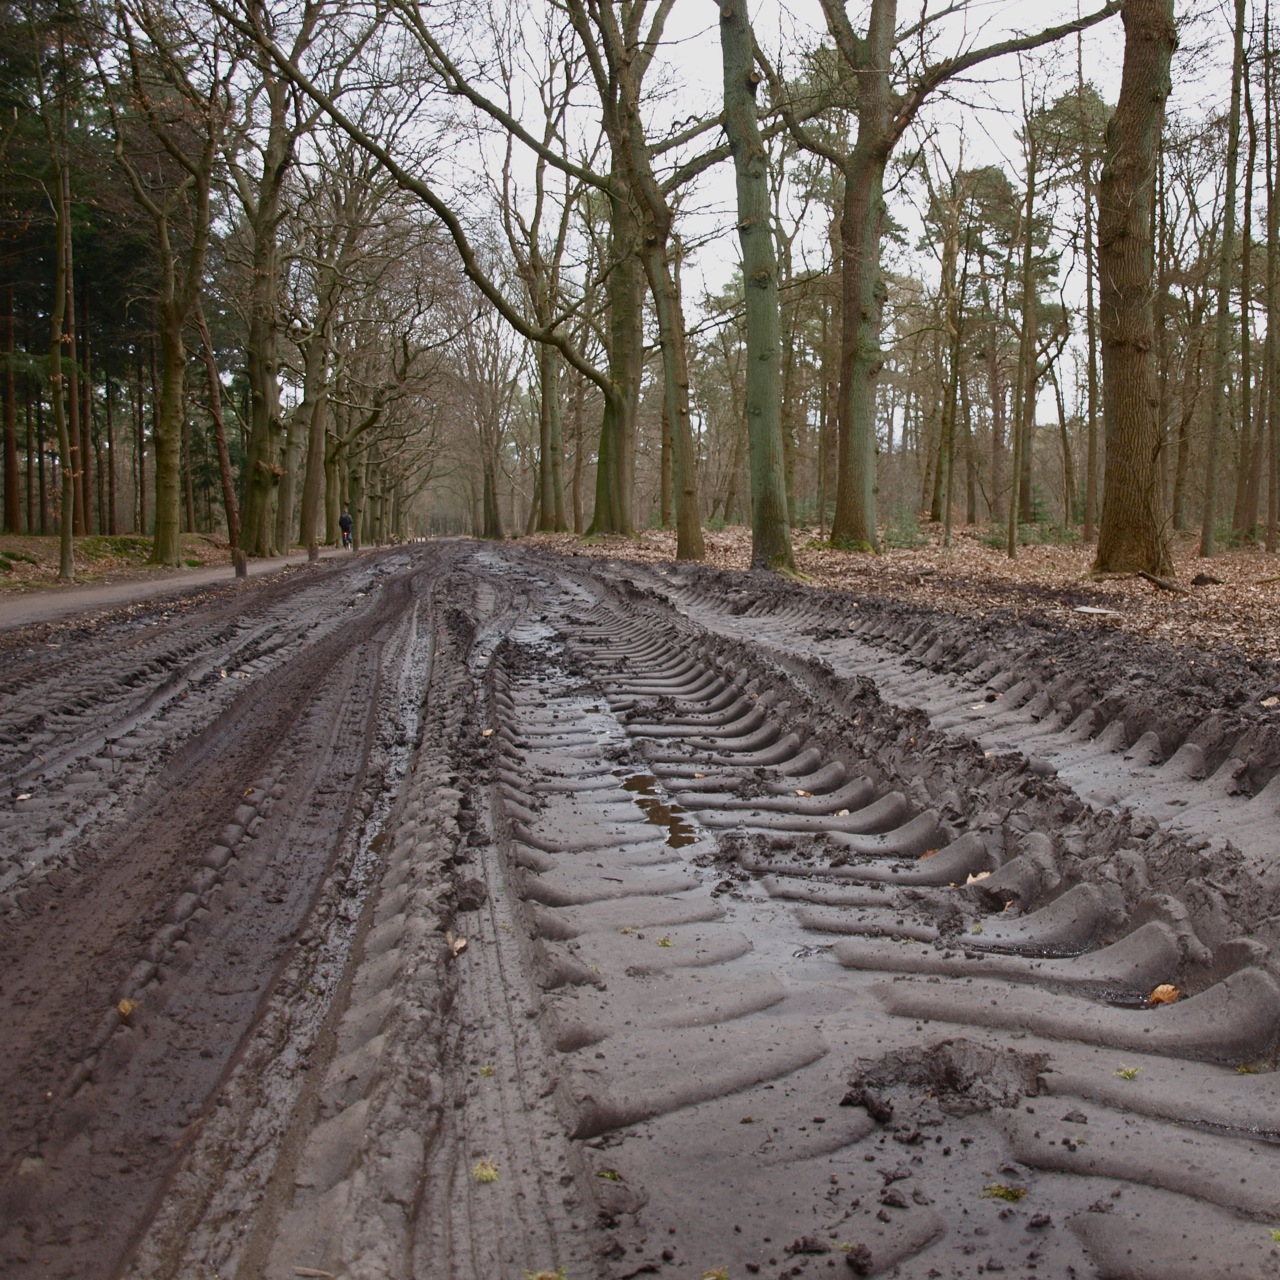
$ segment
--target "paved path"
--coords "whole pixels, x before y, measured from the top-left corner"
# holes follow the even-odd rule
[[[161,598],[189,589],[234,580],[232,565],[219,565],[200,569],[156,570],[144,578],[103,583],[63,584],[21,595],[0,596],[0,633],[38,623],[56,621],[78,614]],[[249,577],[268,576],[288,566],[307,564],[307,553],[303,551],[273,559],[251,559],[248,563]],[[321,558],[329,558],[349,553],[330,548],[321,551]]]

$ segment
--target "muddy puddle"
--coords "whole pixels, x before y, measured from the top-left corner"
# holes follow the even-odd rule
[[[680,848],[696,843],[700,837],[686,815],[687,811],[664,796],[655,776],[647,774],[627,774],[623,771],[615,771],[615,776],[623,777],[622,788],[633,796],[634,802],[645,814],[648,823],[665,828],[668,833],[665,843],[672,848]]]

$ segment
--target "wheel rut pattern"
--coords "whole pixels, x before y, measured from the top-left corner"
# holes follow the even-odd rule
[[[47,775],[18,733],[8,746],[16,789],[31,782],[64,828],[11,861],[6,935],[19,939],[3,993],[37,1071],[65,1100],[49,1124],[16,1073],[5,1087],[16,1118],[3,1190],[5,1273],[160,1277],[417,1277],[713,1275],[1260,1277],[1276,1270],[1280,1196],[1275,865],[1260,816],[1274,788],[1262,669],[1232,709],[1212,710],[1230,664],[1182,702],[1152,665],[1126,686],[1071,633],[1011,631],[1007,649],[978,624],[704,569],[597,565],[512,547],[441,544],[264,592],[254,607],[193,609],[183,641],[147,634],[130,679],[106,686],[138,627],[86,638],[84,689],[38,727]],[[69,1031],[93,947],[76,945],[55,1028],[42,1041],[26,958],[49,923],[86,938],[93,893],[113,893],[94,1036]],[[172,749],[157,758],[136,747],[136,777],[115,801],[84,764],[120,726],[118,742],[172,725]],[[152,853],[130,862],[115,841],[133,814]],[[30,657],[27,679],[54,687],[72,668]],[[158,858],[163,826],[180,822],[187,858]],[[31,710],[0,701],[0,722],[31,726]],[[249,688],[229,696],[225,668],[246,670]],[[118,1225],[101,1234],[98,1205],[117,1205]],[[139,1002],[130,1022],[111,1006],[121,993]],[[74,1048],[68,1067],[52,1063],[59,1038]],[[1164,984],[1181,992],[1170,1005],[1149,999]]]

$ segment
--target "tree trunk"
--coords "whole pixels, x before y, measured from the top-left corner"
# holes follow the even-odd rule
[[[610,248],[613,265],[607,280],[607,301],[609,316],[609,372],[611,388],[605,399],[597,466],[595,509],[588,533],[619,533],[634,537],[634,468],[636,413],[643,360],[643,316],[640,261],[637,256],[638,227],[628,199],[614,194],[611,198]]]
[[[19,466],[16,417],[14,288],[11,282],[5,290],[4,334],[3,417],[4,495],[3,507],[4,531],[13,534],[21,533]]]
[[[325,325],[313,337],[308,347],[306,362],[307,409],[302,426],[306,433],[306,456],[300,520],[300,543],[309,549],[319,545],[319,522],[324,492],[328,358],[332,341]]]
[[[81,268],[81,302],[78,311],[80,370],[82,374],[79,391],[80,398],[81,498],[85,534],[90,533],[92,525],[92,498],[93,494],[91,458],[96,456],[93,438],[92,406],[91,347],[88,308],[88,286],[86,272]],[[99,506],[99,532],[103,532],[101,506]]]
[[[86,492],[81,482],[82,475],[88,466],[87,448],[82,447],[77,338],[74,291],[74,260],[69,212],[62,233],[66,242],[65,249],[67,268],[64,317],[65,375],[66,383],[65,410],[67,414],[74,497],[73,528],[76,536],[82,536],[88,532],[85,500]],[[68,191],[67,201],[70,209],[70,196]]]
[[[1085,542],[1091,544],[1095,540],[1098,502],[1098,352],[1095,273],[1094,216],[1095,195],[1092,178],[1094,158],[1086,146],[1082,149],[1080,172],[1084,212],[1083,223],[1083,245],[1085,262],[1087,373],[1087,433],[1084,526],[1083,534]],[[1083,33],[1077,36],[1077,83],[1080,100],[1083,101]]]
[[[1106,153],[1100,186],[1098,237],[1104,414],[1107,459],[1096,569],[1103,572],[1145,571],[1164,576],[1172,571],[1157,461],[1161,441],[1154,362],[1152,206],[1156,157],[1161,143],[1165,102],[1169,94],[1171,58],[1177,39],[1172,0],[1130,0],[1124,12],[1125,48],[1119,101],[1107,128]]]
[[[1266,466],[1268,499],[1265,547],[1268,552],[1275,553],[1280,547],[1280,185],[1277,181],[1275,139],[1277,117],[1275,57],[1271,52],[1270,4],[1263,9],[1264,87],[1264,145],[1267,205],[1266,228],[1266,300],[1267,330],[1264,349],[1266,400],[1266,425],[1269,437]]]
[[[160,307],[161,390],[154,429],[156,512],[154,540],[150,562],[157,565],[178,566],[181,549],[181,451],[185,402],[185,348],[182,336],[186,310],[169,304]]]
[[[1221,248],[1219,263],[1217,307],[1211,393],[1210,421],[1206,446],[1200,551],[1202,557],[1211,557],[1216,550],[1217,490],[1220,435],[1229,413],[1227,365],[1230,341],[1230,301],[1232,270],[1234,258],[1235,214],[1239,145],[1241,86],[1244,56],[1244,24],[1245,0],[1235,0],[1234,48]]]
[[[696,456],[693,444],[689,396],[688,352],[682,305],[668,250],[669,241],[652,222],[646,229],[644,264],[654,302],[663,359],[664,391],[671,424],[673,451],[673,478],[677,531],[677,560],[702,560],[704,552],[697,488]]]
[[[880,248],[886,209],[882,187],[888,150],[889,95],[887,61],[893,26],[877,31],[874,15],[886,6],[875,4],[869,41],[884,42],[885,54],[860,82],[858,138],[846,176],[841,228],[843,279],[838,479],[832,531],[832,543],[879,551],[875,506],[876,480],[876,386],[883,364],[880,335],[886,293],[881,273]]]
[[[585,469],[585,441],[584,416],[586,388],[584,379],[579,375],[574,378],[573,419],[574,463],[570,484],[573,519],[573,531],[580,535],[585,529],[582,492]]]
[[[117,480],[116,450],[113,413],[113,387],[110,375],[105,378],[105,424],[107,436],[107,533],[112,536],[118,535]]]
[[[1250,89],[1249,67],[1246,63],[1242,73],[1244,114],[1248,127],[1248,142],[1242,211],[1240,361],[1240,428],[1237,454],[1236,489],[1233,510],[1233,529],[1246,540],[1253,541],[1257,519],[1257,457],[1254,445],[1254,426],[1252,374],[1252,262],[1253,180],[1257,157],[1257,132]]]
[[[745,4],[725,4],[720,9],[724,86],[725,126],[735,164],[739,237],[742,251],[746,318],[747,387],[746,398],[752,493],[752,566],[794,571],[784,469],[779,388],[780,332],[777,274],[767,178],[767,159],[759,132],[755,93],[761,78],[754,68],[754,38]]]
[[[237,497],[231,467],[221,399],[221,385],[211,335],[199,299],[192,312],[202,343],[202,350],[209,389],[209,408],[213,423],[224,509],[227,523],[229,544],[234,549],[240,546],[240,520]]]
[[[55,277],[50,322],[49,379],[51,404],[55,423],[61,484],[59,521],[60,547],[58,581],[69,582],[75,581],[73,538],[76,487],[71,440],[67,417],[62,362],[68,275],[70,270],[68,247],[71,206],[68,168],[65,159],[65,105],[62,110],[62,131],[60,153],[55,161],[58,171],[55,180]]]
[[[542,343],[538,349],[540,394],[539,413],[539,513],[538,528],[544,531],[562,532],[566,530],[563,476],[563,432],[560,393],[560,362],[558,352],[550,344]]]
[[[1076,496],[1076,486],[1074,462],[1067,416],[1064,395],[1056,370],[1050,367],[1049,374],[1053,384],[1058,414],[1062,455],[1064,516],[1062,525],[1067,526],[1073,525]]]
[[[1012,486],[1006,544],[1007,555],[1012,559],[1017,555],[1019,523],[1031,523],[1034,516],[1031,489],[1031,458],[1035,424],[1038,314],[1038,288],[1034,271],[1034,245],[1033,234],[1038,156],[1035,134],[1028,119],[1024,126],[1027,150],[1026,188],[1022,218],[1022,261],[1020,277],[1021,309],[1021,326],[1014,406]]]

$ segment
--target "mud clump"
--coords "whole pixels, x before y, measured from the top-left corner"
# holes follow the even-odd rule
[[[911,1092],[923,1094],[943,1113],[956,1118],[1016,1105],[1025,1097],[1033,1097],[1045,1092],[1041,1076],[1048,1063],[1047,1055],[1021,1053],[1012,1049],[995,1049],[961,1038],[945,1040],[919,1051],[896,1052],[877,1060],[860,1060],[846,1100],[848,1104],[864,1106],[875,1120],[887,1124],[894,1114],[892,1091],[904,1087]]]

